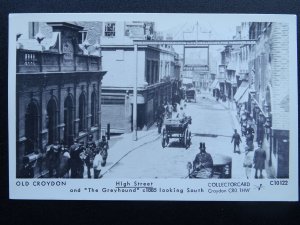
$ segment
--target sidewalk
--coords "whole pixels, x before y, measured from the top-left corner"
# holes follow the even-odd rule
[[[108,151],[108,156],[107,161],[105,167],[102,167],[100,175],[105,176],[106,173],[109,173],[110,169],[117,165],[120,160],[125,157],[133,151],[144,145],[152,142],[158,139],[160,136],[157,131],[157,127],[154,125],[146,131],[142,130],[143,131],[137,131],[138,140],[136,141],[133,140],[133,132],[129,133],[123,134],[117,137],[111,137],[113,138],[109,141],[110,147]],[[84,178],[87,178],[87,175],[86,168],[85,166]],[[120,140],[115,140],[115,139],[119,139]],[[112,145],[110,144],[112,141]],[[93,177],[93,173],[92,171],[92,175]]]
[[[240,148],[241,154],[237,154],[232,152],[232,159],[233,163],[232,164],[233,178],[246,178],[246,177],[243,165],[245,155],[244,155],[246,144],[246,137],[242,136],[241,135],[242,143],[240,144]],[[230,113],[232,121],[233,129],[237,129],[237,132],[240,133],[241,131],[241,126],[239,122],[239,119],[237,115],[237,111],[235,106],[233,102],[226,101],[226,102],[219,100],[218,103],[220,104]],[[201,94],[203,95],[207,98],[213,101],[216,101],[215,97],[213,97],[211,93],[207,92],[208,93]],[[266,170],[263,170],[263,177],[268,178],[269,176],[267,172],[268,170],[266,165]],[[251,179],[254,179],[254,176],[255,170],[253,169],[252,168]],[[254,149],[258,146],[256,141],[255,143],[254,141]]]

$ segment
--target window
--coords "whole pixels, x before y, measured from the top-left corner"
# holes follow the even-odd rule
[[[39,26],[38,22],[29,22],[29,39],[34,39],[36,34],[38,33]]]
[[[146,81],[149,85],[151,81],[151,79],[150,81],[151,71],[151,65],[150,60],[147,60],[146,63],[146,69],[147,67],[146,74]]]
[[[38,145],[38,136],[39,120],[38,109],[37,105],[33,100],[32,102],[28,104],[26,111],[25,118],[25,135],[27,140],[26,141],[25,154],[28,154],[34,152]]]
[[[79,132],[84,130],[86,126],[86,102],[84,93],[82,93],[79,98]]]
[[[57,105],[55,99],[52,97],[49,101],[47,105],[47,110],[48,124],[47,129],[48,127],[48,144],[52,144],[56,141],[57,137]]]
[[[114,23],[108,22],[110,23],[105,23],[105,36],[110,37],[114,37],[115,35],[115,23]]]
[[[101,103],[104,105],[121,105],[125,104],[125,100],[124,95],[120,95],[108,96],[103,95],[101,98]]]
[[[94,90],[91,96],[91,126],[96,126],[97,124],[97,117],[96,119],[97,114],[96,99],[96,94]]]

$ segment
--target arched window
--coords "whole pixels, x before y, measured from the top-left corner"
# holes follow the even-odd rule
[[[65,126],[64,131],[64,141],[69,147],[72,143],[73,145],[73,100],[71,96],[72,95],[70,95],[66,97],[64,104],[64,122]]]
[[[82,93],[79,98],[79,132],[82,131],[84,131],[86,127],[86,102],[84,93]]]
[[[47,105],[47,109],[48,123],[48,144],[53,144],[57,139],[57,105],[55,99],[52,97],[49,101]]]
[[[96,99],[96,94],[94,90],[91,95],[91,126],[97,126],[97,114]]]
[[[28,154],[34,152],[34,151],[38,146],[38,108],[35,102],[31,101],[28,105],[26,110],[25,121],[25,133],[26,139],[25,154]]]

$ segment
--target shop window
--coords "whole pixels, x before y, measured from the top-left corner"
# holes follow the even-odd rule
[[[105,36],[108,37],[114,37],[115,35],[115,23],[109,22],[110,23],[105,23]]]

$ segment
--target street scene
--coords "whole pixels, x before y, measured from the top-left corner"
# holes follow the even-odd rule
[[[276,22],[231,21],[227,23],[217,22],[184,21],[180,24],[175,24],[166,17],[166,21],[149,20],[145,21],[96,21],[24,22],[16,37],[16,178],[102,179],[119,178],[140,179],[144,178],[217,179],[248,179],[289,178],[290,131],[289,122],[289,47],[288,24]]]

